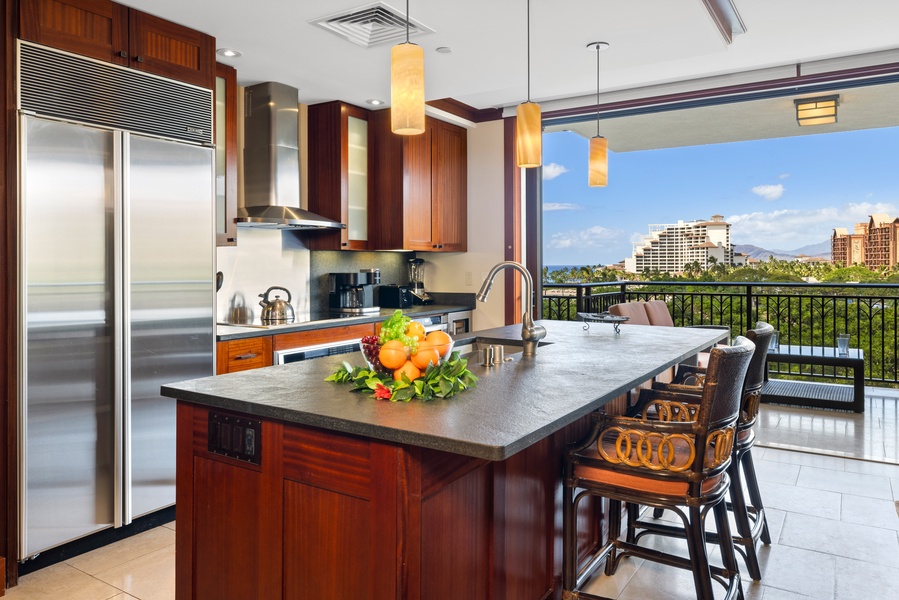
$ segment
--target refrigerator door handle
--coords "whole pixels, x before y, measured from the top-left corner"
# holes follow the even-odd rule
[[[119,527],[131,523],[130,506],[130,437],[127,433],[129,429],[130,413],[129,407],[130,387],[130,298],[126,292],[130,285],[129,271],[128,232],[129,201],[127,171],[129,160],[129,133],[117,132],[115,138],[115,192],[117,201],[114,219],[114,287],[117,291],[115,303],[115,349],[116,373],[114,410],[115,436],[115,471],[114,526]]]
[[[19,358],[17,379],[18,397],[18,446],[17,450],[19,459],[18,480],[18,495],[19,557],[24,558],[28,550],[28,541],[27,512],[22,508],[28,505],[27,482],[28,462],[27,443],[27,423],[28,413],[27,378],[28,368],[27,319],[25,307],[27,306],[27,262],[19,259],[17,271],[17,283],[19,308],[18,315],[18,346]],[[26,178],[26,162],[23,157],[27,156],[27,119],[25,115],[21,115],[19,121],[20,150],[18,168],[19,191],[18,206],[18,226],[19,252],[22,257],[27,249],[25,235],[26,229],[24,203],[27,193],[25,186]]]

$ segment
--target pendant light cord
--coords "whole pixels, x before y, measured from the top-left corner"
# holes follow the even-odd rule
[[[599,99],[600,97],[600,52],[601,48],[598,42],[596,46],[597,60],[597,77],[596,100],[597,109],[596,130],[596,136],[599,137],[599,129],[600,107]]]
[[[406,42],[408,45],[410,37],[409,31],[410,27],[409,18],[409,0],[406,0]]]
[[[530,0],[527,0],[527,101],[530,102],[530,89],[531,91],[530,82]]]

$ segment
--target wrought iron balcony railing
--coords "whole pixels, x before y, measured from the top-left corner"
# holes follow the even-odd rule
[[[769,322],[778,330],[781,344],[820,346],[836,346],[836,335],[843,333],[851,334],[851,347],[864,350],[866,384],[888,386],[899,383],[899,284],[831,284],[699,282],[660,282],[626,281],[616,282],[573,284],[543,284],[542,319],[576,320],[576,312],[604,312],[614,303],[658,299],[666,302],[676,325],[727,325],[735,335],[745,331],[759,321]],[[797,366],[772,365],[772,373],[846,379],[852,375],[829,367],[825,373],[819,366],[812,372],[807,366],[800,372]]]

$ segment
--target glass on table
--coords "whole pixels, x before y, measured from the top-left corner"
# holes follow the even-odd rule
[[[843,357],[848,356],[849,350],[850,334],[838,334],[837,339],[837,343],[838,355]]]
[[[770,338],[768,351],[778,352],[779,348],[779,331],[775,329],[771,338]]]

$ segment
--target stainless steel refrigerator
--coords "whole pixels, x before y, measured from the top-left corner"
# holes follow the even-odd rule
[[[134,518],[175,503],[175,403],[158,395],[161,384],[214,374],[214,165],[212,148],[163,138],[112,126],[68,122],[57,117],[36,98],[36,108],[20,110],[19,303],[20,310],[19,395],[20,559],[106,528],[127,525]],[[30,78],[46,85],[44,73],[31,73]],[[30,74],[21,76],[27,88]]]

